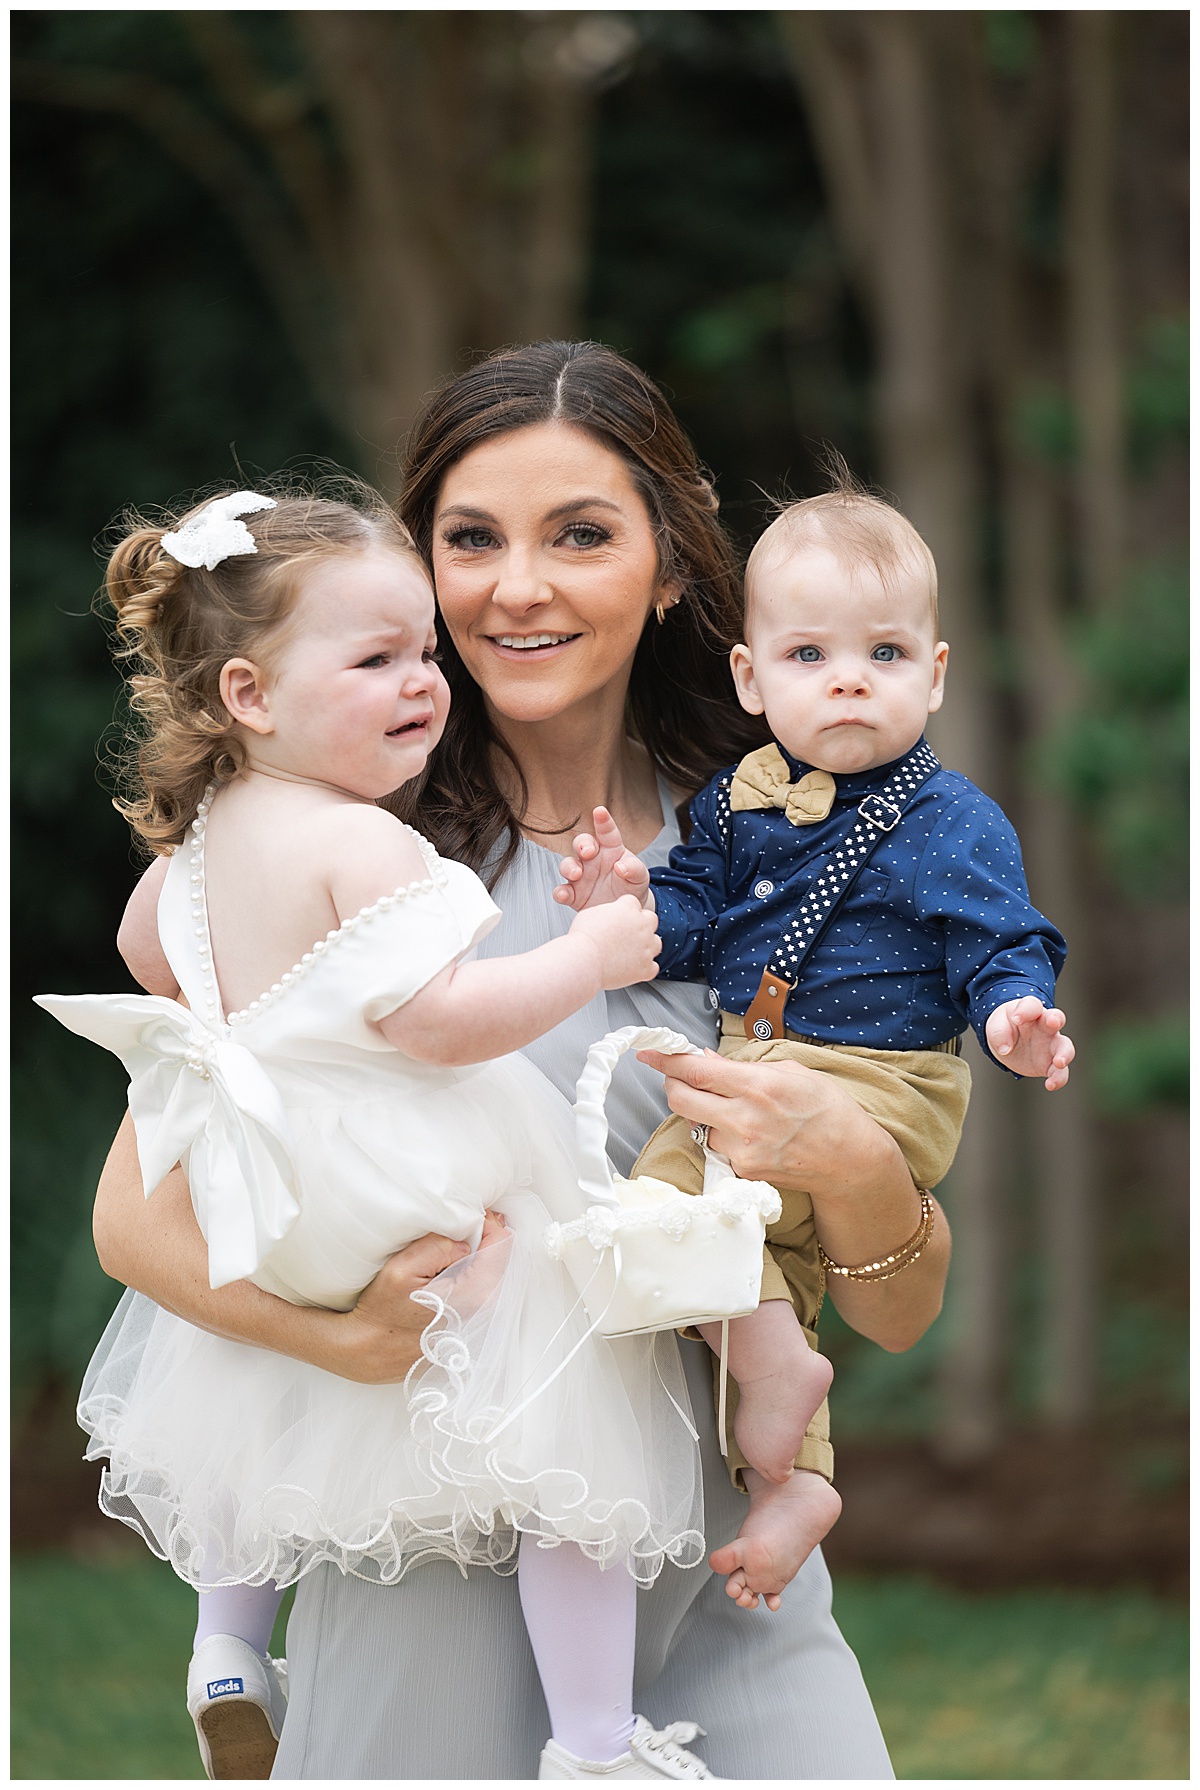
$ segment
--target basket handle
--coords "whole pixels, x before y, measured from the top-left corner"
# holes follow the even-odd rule
[[[607,1156],[608,1121],[604,1102],[617,1062],[629,1050],[653,1049],[668,1054],[704,1054],[684,1036],[666,1027],[628,1026],[610,1033],[592,1045],[576,1088],[576,1145],[580,1187],[589,1200],[615,1208],[619,1204],[614,1191],[612,1169]]]

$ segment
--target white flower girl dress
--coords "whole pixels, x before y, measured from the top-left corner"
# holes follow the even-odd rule
[[[511,1234],[446,1271],[419,1298],[433,1313],[419,1362],[404,1385],[361,1385],[274,1353],[205,1333],[133,1293],[123,1298],[89,1366],[78,1411],[91,1459],[108,1458],[99,1500],[195,1586],[292,1582],[321,1561],[387,1583],[430,1554],[512,1570],[518,1532],[573,1543],[649,1584],[667,1559],[689,1566],[704,1556],[699,1462],[678,1353],[670,1335],[606,1341],[593,1331],[571,1280],[545,1249],[546,1228],[584,1209],[573,1158],[571,1108],[519,1054],[467,1068],[437,1068],[403,1057],[371,1023],[395,1010],[492,929],[500,915],[477,876],[418,838],[429,874],[350,918],[245,1011],[222,1014],[209,937],[204,877],[206,803],[169,866],[158,908],[161,941],[188,1005],[156,996],[39,996],[43,1008],[124,1060],[147,1196],[177,1160],[186,1169],[215,1287],[244,1276],[290,1302],[347,1310],[390,1253],[430,1231],[477,1244],[486,1207],[503,1212]]]

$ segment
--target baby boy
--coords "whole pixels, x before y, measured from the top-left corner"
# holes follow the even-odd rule
[[[721,1011],[721,1053],[744,1061],[790,1059],[837,1077],[900,1146],[917,1190],[930,1189],[948,1172],[961,1132],[971,1080],[958,1043],[968,1022],[994,1061],[1053,1090],[1065,1085],[1074,1051],[1052,1000],[1066,950],[1061,934],[1030,904],[1016,835],[998,806],[964,777],[941,767],[923,739],[925,718],[941,706],[949,647],[938,639],[936,566],[923,539],[894,508],[848,485],[790,507],[762,535],[747,564],[745,638],[730,658],[741,706],[765,717],[775,740],[714,779],[691,804],[692,831],[664,870],[645,871],[604,809],[564,863],[561,898],[577,908],[633,891],[658,909],[663,977],[709,982]],[[729,1465],[751,1493],[751,1510],[736,1541],[714,1558],[741,1605],[770,1604],[838,1514],[824,1397],[831,1371],[812,1351],[826,1271],[846,1272],[821,1252],[807,1192],[782,1187],[783,1216],[769,1227],[759,1310],[729,1325],[729,1370],[739,1391]],[[633,1171],[701,1192],[704,1154],[685,1121],[674,1117],[656,1132]],[[932,1205],[923,1190],[916,1231],[883,1262],[850,1269],[857,1279],[882,1279],[917,1260],[932,1230]]]

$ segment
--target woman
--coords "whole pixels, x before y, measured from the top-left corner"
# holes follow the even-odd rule
[[[505,918],[485,948],[513,953],[566,928],[571,914],[551,901],[559,857],[594,806],[605,805],[647,862],[663,862],[679,833],[673,809],[717,769],[760,741],[734,702],[725,659],[740,617],[740,588],[711,489],[661,393],[628,363],[591,344],[545,344],[495,355],[448,385],[417,426],[405,468],[403,515],[435,575],[453,717],[423,786],[402,791],[397,804],[444,852],[488,871]],[[320,1568],[301,1582],[289,1627],[291,1702],[275,1777],[527,1778],[546,1738],[546,1717],[511,1580],[433,1562],[387,1589]],[[707,1726],[706,1758],[715,1775],[736,1778],[889,1778],[891,1767],[856,1664],[831,1618],[829,1578],[818,1553],[803,1567],[776,1614],[738,1610],[709,1571],[667,1572],[639,1602],[638,1706],[655,1725],[685,1710]],[[661,1062],[667,1081],[625,1058],[610,1094],[611,1152],[624,1172],[669,1106],[709,1131],[740,1174],[810,1187],[821,1244],[836,1263],[873,1261],[913,1234],[919,1204],[897,1148],[835,1084],[796,1065],[742,1065],[711,1056]],[[399,1380],[419,1353],[420,1314],[406,1296],[452,1258],[453,1246],[431,1237],[396,1255],[348,1315],[288,1306],[245,1283],[211,1292],[186,1186],[178,1171],[144,1203],[128,1124],[118,1136],[97,1196],[96,1241],[104,1269],[199,1326],[312,1362],[353,1380]],[[714,1038],[705,989],[655,983],[609,995],[530,1049],[534,1061],[568,1094],[592,1039],[623,1023],[671,1023],[706,1045]],[[887,1349],[909,1348],[938,1314],[950,1250],[941,1213],[931,1246],[905,1273],[883,1283],[839,1282],[831,1292],[846,1321]],[[682,1343],[704,1455],[708,1543],[715,1549],[735,1533],[744,1511],[717,1452],[704,1347]]]

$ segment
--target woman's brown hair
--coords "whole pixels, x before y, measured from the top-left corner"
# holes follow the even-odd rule
[[[105,593],[116,615],[116,656],[127,665],[132,727],[117,773],[125,791],[113,803],[152,852],[163,853],[182,842],[209,785],[230,781],[245,764],[244,748],[220,696],[220,670],[234,656],[267,660],[295,606],[303,569],[336,553],[386,549],[420,560],[409,536],[382,496],[345,474],[308,488],[291,478],[270,481],[260,489],[275,498],[274,507],[242,518],[255,543],[255,551],[225,558],[212,570],[181,565],[162,545],[162,536],[197,515],[224,491],[216,490],[181,512],[150,521],[131,511],[122,518],[105,577]]]
[[[689,793],[698,789],[718,770],[767,738],[764,723],[741,710],[736,701],[727,657],[741,634],[742,594],[738,557],[717,516],[717,500],[710,479],[661,391],[644,373],[611,350],[591,342],[549,342],[499,351],[451,381],[431,400],[411,435],[402,475],[401,516],[431,569],[434,515],[445,474],[465,455],[487,439],[538,424],[562,421],[584,430],[622,458],[647,506],[658,547],[661,574],[676,584],[681,597],[660,622],[651,613],[634,657],[628,697],[628,725],[663,774]],[[490,720],[484,699],[443,629],[443,666],[452,694],[449,722],[422,778],[390,797],[387,805],[426,833],[441,851],[497,878],[517,853],[520,820],[497,778],[497,754],[508,756],[524,797],[523,777]]]

